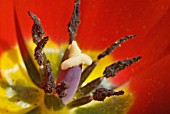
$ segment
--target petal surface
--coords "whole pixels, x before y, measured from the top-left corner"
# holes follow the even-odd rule
[[[139,74],[137,78],[133,79],[129,82],[129,86],[131,91],[134,96],[134,102],[129,112],[129,114],[166,114],[170,113],[169,106],[170,99],[169,98],[170,93],[169,89],[170,85],[169,80],[169,75],[170,71],[166,69],[169,68],[170,60],[170,55],[167,56],[160,60],[156,63],[152,65],[148,68],[143,71],[143,72]]]
[[[140,38],[135,38],[140,42],[136,43],[132,41],[133,42],[130,42],[135,44],[130,44],[134,46],[132,50],[130,46],[129,48],[128,45],[125,50],[123,46],[122,47],[119,51],[123,53],[119,53],[115,52],[114,55],[117,58],[121,58],[127,56],[127,57],[132,56],[138,55],[142,56],[142,58],[140,62],[134,65],[119,73],[118,76],[112,81],[118,85],[122,84],[131,78],[133,78],[143,71],[143,70],[162,59],[164,57],[168,55],[169,54],[170,46],[170,32],[169,34],[170,26],[170,20],[169,22],[170,16],[170,10],[169,8],[154,26],[147,33],[144,37]],[[124,51],[130,49],[132,51]],[[167,68],[164,69],[168,70]]]

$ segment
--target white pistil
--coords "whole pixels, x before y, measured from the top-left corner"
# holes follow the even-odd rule
[[[92,61],[92,59],[87,55],[83,53],[81,53],[81,51],[79,47],[78,46],[76,41],[73,41],[71,45],[70,44],[70,49],[69,58],[66,60],[61,64],[61,69],[64,70],[65,70],[72,67],[77,66],[81,64],[88,65],[86,66],[91,65]]]

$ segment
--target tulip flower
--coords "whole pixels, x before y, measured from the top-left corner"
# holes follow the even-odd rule
[[[170,59],[169,54],[170,34],[168,30],[170,30],[170,1],[168,0],[123,1],[117,1],[113,0],[107,1],[102,0],[98,1],[94,0],[69,0],[65,1],[57,0],[44,1],[38,0],[0,0],[0,40],[0,67],[0,112],[4,114],[8,113],[15,114],[44,114],[58,114],[62,113],[75,114],[91,114],[95,113],[104,114],[160,114],[166,114],[170,113],[169,106],[170,99],[169,98],[170,92],[168,91],[170,86],[169,79],[169,67]]]

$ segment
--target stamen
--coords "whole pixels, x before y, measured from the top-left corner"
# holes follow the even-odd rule
[[[62,98],[66,96],[67,94],[66,95],[65,90],[69,88],[69,87],[63,80],[60,84],[56,85],[56,93],[58,94],[59,98]]]
[[[69,44],[71,44],[74,39],[76,35],[78,26],[80,23],[80,0],[75,0],[74,11],[73,11],[71,19],[68,25],[68,30],[70,38]]]
[[[46,58],[43,52],[43,48],[49,39],[48,35],[47,37],[45,37],[42,39],[37,43],[37,47],[35,48],[35,52],[34,57],[35,55],[35,60],[37,60],[37,62],[40,66],[44,64],[43,63],[46,59]]]
[[[40,69],[42,88],[43,88],[45,93],[52,93],[54,88],[55,88],[54,79],[54,77],[52,73],[51,65],[49,60],[47,60],[45,53],[44,54],[43,49],[45,45],[49,39],[49,37],[47,36],[43,38],[42,38],[45,33],[44,29],[43,29],[41,24],[40,21],[37,16],[30,12],[27,13],[30,15],[34,22],[32,29],[32,35],[34,43],[37,44],[37,48],[36,46],[35,51],[34,57],[35,55],[35,60],[36,60],[40,67]]]
[[[46,33],[45,32],[42,26],[38,17],[32,13],[28,11],[28,13],[34,22],[34,25],[32,27],[32,34],[33,42],[37,44],[42,38],[42,35]]]
[[[128,35],[130,36],[126,36],[120,39],[113,44],[105,50],[105,51],[98,55],[97,59],[98,57],[98,61],[99,60],[107,55],[108,55],[117,48],[124,42],[128,40],[129,39],[133,38],[137,35]]]
[[[106,97],[117,96],[122,95],[125,93],[123,92],[125,91],[121,90],[117,92],[114,91],[110,89],[103,88],[99,88],[97,89],[96,89],[92,96],[85,96],[77,99],[71,102],[66,106],[69,108],[73,108],[84,105],[92,101],[92,100],[99,101],[104,101]]]
[[[103,76],[107,78],[115,76],[116,74],[117,73],[122,70],[126,68],[126,67],[131,65],[136,62],[140,60],[141,58],[142,57],[138,56],[134,58],[129,58],[125,60],[117,61],[119,62],[114,63],[111,65],[107,67],[106,68],[104,71],[103,75],[105,75]]]
[[[108,97],[116,95],[117,96],[125,94],[124,93],[124,91],[123,90],[116,92],[115,92],[112,90],[104,88],[98,88],[98,90],[97,88],[95,92],[93,92],[93,100],[102,101],[104,101],[105,98]]]

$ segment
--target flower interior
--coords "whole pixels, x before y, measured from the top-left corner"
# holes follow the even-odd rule
[[[29,16],[33,19],[32,34],[32,39],[36,46],[34,50],[34,59],[36,60],[36,64],[32,59],[30,55],[25,42],[20,29],[18,21],[16,11],[15,14],[15,20],[17,33],[18,43],[22,58],[26,67],[29,77],[34,84],[38,89],[27,88],[28,92],[32,92],[36,96],[42,96],[43,98],[44,107],[49,110],[58,111],[66,109],[73,109],[77,107],[84,106],[88,104],[93,101],[104,101],[108,97],[118,96],[119,97],[124,94],[125,94],[125,90],[119,90],[113,87],[107,88],[101,84],[104,80],[115,76],[118,72],[135,63],[139,61],[142,58],[139,56],[133,58],[129,58],[115,62],[107,66],[104,66],[105,68],[102,75],[90,81],[86,80],[96,67],[101,60],[107,56],[116,49],[124,42],[135,37],[137,35],[132,35],[126,36],[120,39],[107,48],[96,57],[98,58],[93,59],[79,48],[78,44],[76,41],[76,35],[78,27],[80,23],[80,0],[75,0],[75,4],[71,19],[68,25],[68,30],[70,39],[69,40],[68,45],[65,50],[62,57],[56,59],[59,63],[58,68],[53,68],[51,63],[55,63],[55,60],[51,61],[49,60],[47,55],[44,49],[49,40],[49,36],[45,36],[45,31],[43,28],[39,18],[34,14],[28,11]],[[9,86],[14,90],[18,92],[22,92],[22,86],[14,86],[8,79],[8,83],[4,82],[4,87]],[[33,98],[35,106],[30,112],[35,112],[40,109],[40,107],[36,107],[38,100]],[[28,103],[28,98],[24,100]]]

